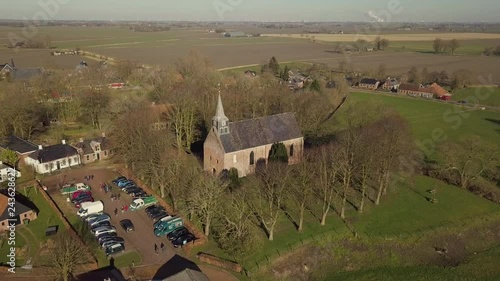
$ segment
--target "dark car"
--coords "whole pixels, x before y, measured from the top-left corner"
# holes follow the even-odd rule
[[[121,181],[127,180],[127,178],[123,176],[121,176],[117,178],[113,180],[112,179],[112,183],[116,184]]]
[[[99,243],[101,247],[105,247],[108,244],[112,244],[119,243],[124,244],[125,242],[125,241],[122,237],[118,237],[116,236],[114,237],[110,237],[106,239],[104,239]]]
[[[139,191],[141,192],[136,192],[131,196],[135,198],[147,197],[148,195],[145,191]]]
[[[159,205],[152,205],[145,208],[146,213],[148,213],[148,215],[151,211],[159,209],[164,210],[165,210],[164,207],[163,207]]]
[[[195,240],[195,236],[189,233],[186,234],[181,236],[173,240],[172,241],[173,246],[177,248],[177,247],[181,247],[186,244],[190,242]]]
[[[135,189],[140,188],[134,184],[133,185],[129,185],[121,188],[122,191],[125,192],[126,192],[131,189]]]
[[[90,229],[92,230],[102,226],[111,226],[110,222],[108,221],[103,221],[101,222],[100,222],[91,226]]]
[[[121,181],[117,183],[117,186],[122,187],[123,187],[130,184],[136,184],[131,180],[124,180],[126,181]]]
[[[131,196],[134,196],[136,194],[140,194],[138,193],[145,192],[140,188],[133,188],[135,189],[130,189],[126,191],[127,194]]]
[[[167,237],[169,240],[173,240],[177,239],[177,238],[187,234],[190,232],[184,227],[182,227],[177,229],[176,229],[167,235]]]
[[[86,193],[82,193],[80,194],[76,197],[71,200],[72,203],[75,203],[83,199],[92,197],[92,193],[90,192]]]
[[[97,240],[100,245],[105,241],[113,239],[116,239],[118,237],[117,233],[105,233],[107,234],[103,234],[97,237]]]
[[[110,256],[124,251],[125,249],[125,248],[124,244],[118,243],[111,245],[106,248],[105,251],[106,256]]]
[[[80,208],[82,203],[87,202],[94,202],[94,198],[92,197],[86,197],[84,198],[79,200],[75,202],[75,208]]]
[[[78,197],[84,196],[88,194],[88,195],[92,195],[93,194],[89,191],[81,190],[74,192],[71,196],[72,201],[74,199],[80,198]]]
[[[130,219],[123,219],[125,220],[121,220],[120,223],[121,227],[127,232],[130,232],[134,231],[134,226]]]
[[[162,211],[155,212],[153,213],[149,216],[151,220],[156,221],[161,218],[166,216],[169,214],[165,211],[161,210]]]

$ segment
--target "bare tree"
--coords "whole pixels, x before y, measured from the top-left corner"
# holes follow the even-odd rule
[[[318,148],[311,154],[316,156],[316,161],[317,165],[315,168],[315,178],[314,189],[322,204],[322,210],[320,224],[325,225],[328,214],[332,206],[335,192],[336,192],[335,188],[337,184],[338,167],[334,160],[337,156],[339,148],[332,144]]]
[[[292,176],[293,182],[291,186],[292,188],[291,193],[292,197],[298,208],[299,214],[298,231],[302,231],[303,229],[304,213],[313,193],[313,177],[314,173],[312,161],[314,161],[313,156],[308,154],[307,155],[307,151],[302,162],[292,167]]]
[[[276,162],[269,162],[266,168],[259,172],[255,181],[256,187],[252,194],[253,195],[252,206],[256,213],[263,227],[268,235],[268,239],[272,241],[274,238],[274,233],[275,227],[283,208],[287,193],[286,188],[288,185],[290,174],[288,166],[286,163]]]
[[[57,280],[67,281],[76,280],[74,275],[79,265],[82,265],[90,261],[90,256],[88,253],[88,249],[82,245],[78,237],[71,233],[66,233],[60,232],[54,239],[55,244],[49,253],[48,259],[54,270]]]
[[[106,87],[105,89],[93,88],[81,94],[79,102],[80,106],[82,109],[83,117],[87,118],[95,128],[100,129],[102,128],[103,119],[107,113],[108,108],[110,103],[110,97],[108,89]]]
[[[456,49],[460,47],[460,44],[457,39],[453,39],[447,42],[447,47],[452,55],[453,55]]]
[[[436,38],[433,42],[433,48],[436,55],[437,53],[441,52],[444,47],[445,44],[444,43],[442,39],[438,38]]]
[[[459,180],[460,187],[465,189],[469,187],[471,183],[486,172],[494,169],[499,161],[498,147],[494,145],[486,143],[477,136],[462,137],[458,142],[448,142],[441,146],[440,151],[440,155],[446,169],[456,174]]]
[[[190,188],[193,188],[192,197],[192,203],[202,222],[204,227],[204,233],[207,238],[210,234],[212,220],[218,215],[225,191],[227,187],[227,184],[223,183],[220,179],[200,172],[200,174],[196,185]]]

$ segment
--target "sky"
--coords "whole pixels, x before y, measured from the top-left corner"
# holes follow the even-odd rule
[[[20,19],[29,20],[40,19],[44,20],[48,18],[56,20],[152,20],[179,21],[185,20],[194,21],[334,21],[338,22],[349,21],[369,21],[379,19],[388,22],[500,22],[500,0],[383,0],[0,0],[0,19]]]

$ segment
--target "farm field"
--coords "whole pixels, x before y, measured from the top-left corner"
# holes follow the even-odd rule
[[[423,149],[421,150],[429,156],[434,154],[434,147],[442,142],[431,141],[433,132],[443,130],[445,140],[454,140],[466,135],[477,135],[481,137],[486,141],[497,144],[500,132],[498,123],[499,117],[499,113],[495,111],[490,111],[482,110],[434,101],[404,97],[389,96],[380,94],[360,93],[351,93],[351,101],[368,101],[378,103],[384,103],[391,106],[399,112],[409,122],[417,142]]]
[[[481,40],[459,40],[460,47],[455,51],[454,55],[482,55],[484,49],[490,47],[494,47],[500,45],[500,39],[483,39]],[[389,45],[388,50],[400,52],[407,52],[430,53],[430,54],[434,53],[433,45],[433,41],[391,41]]]
[[[453,93],[452,100],[458,101],[460,100],[464,100],[471,104],[476,104],[492,106],[496,107],[500,107],[500,87],[483,87],[479,88],[475,87],[470,88],[462,89]]]
[[[435,33],[413,34],[368,34],[370,35],[362,34],[308,34],[309,36],[301,34],[262,34],[262,36],[269,37],[306,39],[309,37],[314,37],[317,41],[334,42],[354,42],[360,39],[364,39],[368,41],[372,41],[378,37],[386,38],[390,41],[432,41],[436,38],[440,38],[444,40],[456,39],[459,40],[486,39],[500,39],[500,34],[494,33]]]
[[[35,38],[39,40],[49,37],[54,47],[61,48],[78,48],[107,57],[132,60],[144,64],[162,66],[173,63],[193,50],[207,57],[217,69],[267,63],[272,56],[276,56],[279,61],[294,61],[326,64],[337,67],[341,60],[347,60],[354,70],[363,71],[377,69],[380,64],[385,64],[389,75],[399,75],[407,72],[413,66],[420,68],[427,67],[429,71],[440,71],[445,70],[450,74],[459,69],[467,69],[479,76],[487,77],[497,72],[500,58],[496,57],[433,55],[424,49],[418,53],[409,46],[407,51],[403,51],[395,45],[396,50],[348,55],[332,53],[332,43],[314,43],[309,41],[284,37],[224,38],[219,34],[208,33],[200,29],[174,29],[164,32],[135,32],[119,27],[42,27]],[[5,64],[13,57],[18,67],[35,67],[40,66],[73,69],[82,58],[75,56],[52,57],[49,50],[33,50],[21,49],[16,51],[0,47],[0,61]],[[13,32],[19,33],[22,29],[8,28],[0,28],[0,45],[8,44],[8,33]],[[472,48],[472,53],[480,49],[477,42],[471,47],[463,46],[462,49]],[[492,75],[492,82],[500,85],[500,76]],[[436,34],[428,35],[434,38]],[[407,44],[414,44],[414,40]]]

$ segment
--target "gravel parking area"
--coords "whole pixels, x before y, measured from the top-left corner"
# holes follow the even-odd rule
[[[181,254],[182,250],[174,248],[166,238],[159,238],[154,235],[153,230],[153,221],[149,219],[144,210],[121,212],[122,206],[130,204],[133,198],[124,193],[110,182],[120,175],[113,171],[103,168],[84,167],[84,168],[68,170],[56,175],[50,176],[44,179],[43,182],[47,187],[50,195],[56,198],[63,198],[58,188],[58,184],[64,184],[70,182],[74,179],[75,182],[85,182],[83,177],[93,175],[93,180],[86,182],[91,188],[92,194],[95,201],[102,200],[104,204],[104,209],[111,217],[111,224],[116,227],[118,236],[124,238],[126,251],[131,250],[136,250],[142,255],[142,265],[163,264],[170,260],[176,254]],[[124,219],[130,219],[134,225],[135,231],[127,233],[122,229],[119,222]],[[67,206],[60,206],[63,212],[75,212],[78,210],[70,203],[66,203]],[[106,193],[100,189],[101,182],[109,183],[113,187],[111,192]],[[165,246],[165,251],[155,254],[155,243],[159,247],[162,242]],[[111,200],[111,194],[121,193],[119,200]],[[118,211],[118,215],[114,214],[115,207]],[[64,201],[60,199],[56,201]]]

